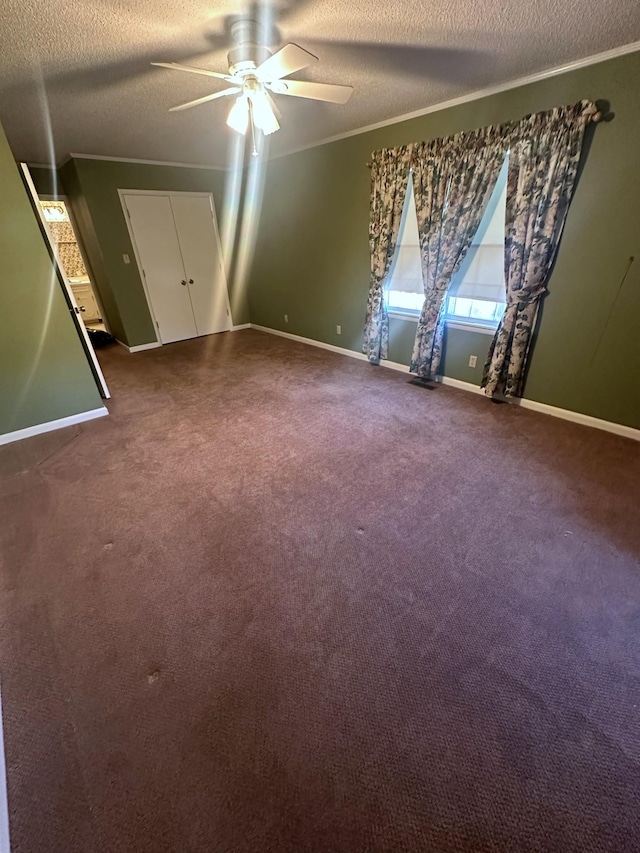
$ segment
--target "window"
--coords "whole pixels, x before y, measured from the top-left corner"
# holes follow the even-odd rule
[[[422,278],[417,219],[415,207],[412,176],[410,176],[394,259],[392,263],[387,295],[389,309],[407,313],[419,314],[424,303],[424,288]]]
[[[506,158],[471,246],[458,272],[452,281],[446,300],[445,312],[447,320],[476,325],[495,327],[501,319],[505,306],[504,263],[504,238],[508,160]],[[417,222],[412,182],[410,179],[401,223],[397,248],[391,271],[387,294],[389,310],[416,316],[421,312],[424,300]]]

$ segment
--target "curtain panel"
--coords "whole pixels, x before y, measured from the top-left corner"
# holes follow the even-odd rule
[[[557,253],[569,206],[573,196],[586,126],[597,111],[596,106],[587,100],[574,105],[532,115],[515,124],[511,132],[505,227],[505,260],[506,308],[491,345],[483,374],[482,385],[487,395],[511,397],[522,395],[527,360],[540,302],[545,292]]]
[[[371,363],[378,364],[381,358],[388,358],[389,323],[386,303],[385,286],[395,252],[409,179],[413,146],[406,146],[395,149],[384,149],[374,153],[371,165],[371,198],[369,236],[371,265],[370,283],[365,324],[363,351]]]
[[[435,139],[415,146],[412,165],[425,300],[418,324],[410,367],[410,371],[425,379],[434,379],[438,373],[441,360],[444,319],[445,297],[452,279],[458,270],[472,242],[507,153],[504,129],[500,127],[488,127],[476,131],[460,133],[452,137]]]
[[[372,162],[370,230],[371,274],[363,350],[373,364],[388,356],[389,327],[385,290],[394,255],[411,171],[413,176],[425,298],[417,329],[410,370],[423,378],[435,378],[440,366],[444,325],[443,318],[446,292],[472,242],[507,152],[509,157],[505,236],[506,310],[493,339],[483,373],[482,387],[489,396],[517,396],[522,393],[527,358],[538,310],[552,270],[575,185],[586,126],[598,109],[591,101],[583,100],[576,104],[534,114],[519,121],[373,153]]]

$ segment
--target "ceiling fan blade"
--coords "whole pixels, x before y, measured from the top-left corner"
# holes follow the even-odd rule
[[[216,99],[234,94],[238,94],[242,91],[241,87],[233,87],[202,97],[198,99],[173,107],[168,110],[171,112],[185,110]]]
[[[172,62],[151,62],[151,65],[203,75],[225,80],[228,82],[236,82],[236,79],[228,74],[203,69]]]
[[[256,70],[256,76],[263,82],[278,80],[306,67],[313,63],[319,61],[317,57],[294,44],[289,43],[263,62]]]
[[[306,98],[333,103],[343,104],[348,101],[353,91],[353,87],[341,85],[311,82],[288,80],[280,80],[271,88],[274,93]]]

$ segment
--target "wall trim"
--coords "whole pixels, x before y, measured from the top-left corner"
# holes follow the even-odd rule
[[[510,404],[582,425],[601,430],[640,442],[640,430],[629,426],[608,421],[581,413],[556,407],[526,398],[510,398],[503,401]],[[346,348],[340,347],[256,324],[251,324],[251,328],[267,333],[286,338],[302,343],[324,349],[363,361],[369,361],[364,354]],[[437,382],[461,390],[484,396],[484,391],[480,386],[450,377],[441,375],[437,377]],[[389,369],[402,372],[409,376],[408,365],[385,360],[380,362],[380,366]]]
[[[482,388],[478,385],[443,375],[438,375],[436,381],[440,384],[451,386],[457,389],[485,396]],[[511,401],[505,400],[506,403]]]
[[[525,398],[518,398],[512,402],[521,408],[531,410],[582,425],[602,430],[640,442],[640,430],[626,425],[608,421],[570,410],[563,409]]]
[[[581,413],[564,409],[526,398],[498,398],[505,402],[526,409],[545,414],[575,423],[605,431],[635,440],[640,442],[640,429],[635,428],[601,419]],[[447,385],[469,392],[484,395],[483,389],[477,385],[445,376],[438,376],[437,381],[442,384]]]
[[[250,327],[256,330],[282,337],[344,355],[363,361],[368,361],[367,357],[363,354],[352,350],[301,336],[291,333],[264,326],[251,323]],[[388,365],[395,365],[396,363],[390,363]],[[406,370],[407,366],[401,366]]]
[[[353,130],[348,131],[277,154],[270,158],[274,160],[316,147],[338,141],[437,112],[544,80],[632,53],[640,51],[640,40],[596,54],[591,55],[559,66],[555,66],[526,76],[475,91],[455,98]]]
[[[38,199],[41,201],[63,201],[67,207],[67,211],[69,214],[68,199],[64,194],[52,194],[38,193]]]
[[[267,159],[274,160],[327,144],[345,139],[460,105],[551,78],[566,73],[640,51],[640,40],[594,54],[499,84],[485,88],[417,110],[335,135],[278,153]],[[57,166],[47,166],[56,169],[62,168],[71,159],[101,160],[146,165],[164,166],[219,171],[226,171],[228,167],[178,162],[109,156],[105,155],[76,153],[72,152]],[[44,164],[30,164],[39,167],[44,167]]]
[[[142,351],[150,349],[154,349],[162,346],[162,344],[157,341],[131,347],[126,344],[120,340],[116,338],[117,343],[123,347],[130,353]]]
[[[109,411],[106,407],[102,407],[29,427],[0,435],[0,446],[37,435],[64,428],[108,415]]]
[[[10,844],[8,803],[6,766],[3,729],[2,706],[2,699],[0,693],[0,853],[11,853]]]
[[[182,162],[162,161],[102,155],[74,153],[72,152],[59,168],[66,164],[69,159],[82,159],[108,161],[135,164],[161,166],[187,168],[214,171],[226,171],[226,167],[197,164],[191,164]]]
[[[153,349],[163,346],[163,344],[158,341],[131,347],[124,343],[123,341],[116,339],[117,343],[124,347],[128,352],[133,353],[146,350]],[[237,331],[251,328],[251,323],[244,323],[246,324],[232,325],[227,331]]]
[[[32,168],[48,169],[56,172],[58,167],[52,164],[44,164],[27,162],[26,164],[29,168],[34,167]],[[40,199],[43,197],[39,195]],[[1,846],[0,849],[1,852]]]

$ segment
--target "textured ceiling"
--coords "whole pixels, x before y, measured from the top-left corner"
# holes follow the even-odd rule
[[[181,113],[167,113],[168,107],[208,94],[225,85],[223,81],[151,67],[150,60],[181,61],[226,72],[229,16],[244,11],[242,2],[191,0],[3,0],[0,9],[0,117],[16,157],[33,163],[62,162],[70,152],[224,166],[231,132],[224,123],[229,104],[225,98]],[[280,0],[262,8],[261,14],[273,13],[273,47],[292,41],[318,55],[321,61],[293,78],[354,85],[352,99],[343,107],[279,96],[282,129],[271,138],[271,154],[278,154],[488,87],[640,40],[640,6],[636,0],[435,0],[400,0],[388,4],[375,0]]]

